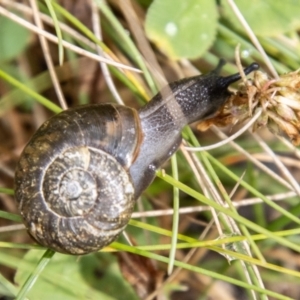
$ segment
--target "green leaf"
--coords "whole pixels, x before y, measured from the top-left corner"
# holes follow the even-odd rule
[[[27,44],[27,41],[29,37],[29,33],[27,29],[4,17],[0,16],[0,62],[12,59],[19,55],[23,51]]]
[[[300,8],[299,1],[297,0],[276,1],[272,0],[252,0],[251,3],[247,0],[235,0],[235,2],[244,17],[256,35],[268,37],[273,36],[277,36],[287,32],[296,30],[300,28],[300,18],[299,20]],[[222,1],[222,8],[224,8],[224,14],[232,23],[236,28],[241,30],[241,25],[227,3],[227,1]]]
[[[116,258],[109,253],[93,254],[80,257],[60,254],[56,253],[47,266],[40,275],[27,296],[30,300],[40,299],[47,300],[54,299],[59,300],[88,299],[101,299],[106,300],[121,299],[131,299],[136,300],[137,298],[133,290],[130,286],[123,278],[120,272]],[[34,272],[39,260],[39,256],[37,250],[32,250],[26,254],[18,268],[15,278],[15,282],[21,287],[27,279],[29,275]],[[30,269],[28,265],[32,266]]]
[[[154,0],[147,13],[145,27],[147,35],[156,45],[160,50],[173,59],[184,58],[196,58],[201,56],[212,44],[216,35],[218,15],[214,1],[202,0],[191,0],[187,1],[177,0]]]

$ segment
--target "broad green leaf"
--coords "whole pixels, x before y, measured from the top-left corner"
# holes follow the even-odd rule
[[[187,1],[177,0],[154,0],[147,13],[145,25],[146,32],[149,39],[153,41],[160,50],[173,59],[186,58],[196,58],[201,56],[212,44],[216,34],[218,14],[216,8],[215,1],[207,0],[191,0]]]
[[[256,35],[265,37],[276,36],[291,31],[298,30],[300,27],[300,21],[299,17],[300,13],[300,4],[299,0],[287,0],[283,1],[265,0],[254,0],[250,1],[246,0],[235,0],[235,2],[244,17]],[[222,7],[224,10],[224,16],[228,18],[237,29],[242,27],[226,1],[222,0]]]
[[[0,15],[0,62],[3,61],[9,60],[14,58],[22,52],[27,45],[27,41],[29,37],[29,33],[27,29],[4,17]]]
[[[28,294],[28,298],[32,300],[38,299],[49,300],[55,299],[58,300],[90,299],[101,299],[106,300],[121,299],[138,299],[131,287],[123,278],[118,267],[116,259],[113,255],[106,253],[88,255],[80,257],[60,254],[56,253],[38,279]],[[32,250],[25,255],[22,262],[19,266],[15,277],[15,281],[19,286],[23,285],[25,281],[34,269],[39,261],[38,251]]]

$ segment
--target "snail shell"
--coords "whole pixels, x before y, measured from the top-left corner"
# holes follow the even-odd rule
[[[222,62],[215,70],[207,74],[184,79],[171,83],[152,98],[150,102],[138,111],[131,108],[112,104],[93,105],[83,106],[67,110],[53,117],[44,123],[34,135],[24,150],[17,166],[15,178],[15,195],[21,215],[30,234],[38,243],[62,253],[83,254],[99,250],[115,240],[129,222],[136,200],[154,179],[156,170],[177,150],[181,142],[181,131],[186,124],[212,116],[224,103],[231,94],[227,89],[230,84],[240,79],[239,73],[224,78],[218,75]],[[243,71],[247,74],[259,67],[254,63]]]
[[[16,196],[21,214],[30,233],[36,241],[48,247],[58,251],[79,254],[95,251],[112,242],[127,225],[134,206],[134,188],[128,170],[134,158],[137,154],[140,136],[137,113],[131,108],[113,105],[91,105],[65,111],[55,116],[43,124],[39,130],[33,137],[25,149],[16,172]]]

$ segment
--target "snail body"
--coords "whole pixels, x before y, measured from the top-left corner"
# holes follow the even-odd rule
[[[139,110],[114,104],[101,104],[81,106],[64,111],[45,122],[33,136],[23,151],[17,166],[15,178],[15,197],[27,230],[37,242],[58,252],[73,254],[83,254],[96,251],[112,243],[125,228],[131,216],[136,200],[154,179],[156,170],[177,150],[181,142],[181,131],[185,125],[212,116],[224,103],[231,94],[227,89],[230,84],[240,79],[240,75],[236,74],[226,77],[218,76],[221,65],[209,74],[184,79],[171,83],[154,96],[151,101]],[[244,70],[246,74],[258,68],[258,64],[253,64]]]

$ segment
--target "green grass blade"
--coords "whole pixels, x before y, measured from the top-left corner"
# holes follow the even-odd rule
[[[18,88],[30,96],[31,96],[37,101],[41,104],[46,107],[50,110],[56,113],[58,113],[62,111],[62,109],[58,106],[46,98],[37,93],[28,87],[9,75],[1,70],[0,71],[0,78],[1,78],[8,82],[12,85]]]
[[[300,253],[300,245],[297,245],[284,238],[275,235],[267,229],[261,227],[245,218],[228,209],[205,197],[201,194],[195,191],[189,187],[173,179],[171,176],[164,174],[160,171],[155,174],[159,177],[172,185],[174,185],[187,194],[205,204],[210,206],[223,213],[231,217],[238,222],[259,233],[265,234],[268,237],[283,245],[292,249]]]
[[[268,295],[276,299],[287,300],[292,300],[292,298],[284,296],[280,294],[254,286],[233,278],[208,270],[179,261],[175,260],[174,265],[181,268],[194,272],[205,275],[209,277],[224,281],[230,283],[234,285],[248,289],[252,289],[262,294]],[[141,250],[135,247],[130,246],[117,243],[114,244],[116,248],[121,251],[125,251],[146,257],[160,261],[168,264],[169,260],[168,258],[154,253]]]
[[[38,263],[38,264],[34,270],[25,282],[24,284],[19,291],[18,296],[17,294],[16,300],[22,300],[26,298],[26,296],[33,286],[36,281],[55,253],[53,250],[48,249],[44,254]]]
[[[173,187],[173,208],[174,210],[172,228],[172,240],[171,245],[172,245],[170,250],[169,257],[170,258],[168,266],[168,274],[169,276],[172,272],[174,264],[175,256],[177,248],[176,246],[177,242],[178,229],[179,219],[179,189],[175,187]],[[176,154],[174,155],[173,155],[171,159],[172,167],[172,174],[174,179],[178,180],[178,170]]]
[[[64,51],[62,43],[63,38],[62,37],[62,33],[60,29],[58,20],[56,14],[52,5],[51,0],[45,0],[47,6],[50,14],[53,20],[54,28],[55,26],[56,35],[58,39],[58,46],[59,60],[59,64],[61,65],[63,64],[64,56]]]
[[[0,218],[2,218],[13,221],[18,222],[22,222],[22,219],[20,215],[15,214],[4,211],[1,211],[0,209]]]
[[[14,190],[12,189],[1,187],[0,188],[0,193],[3,193],[9,195],[14,195]]]

